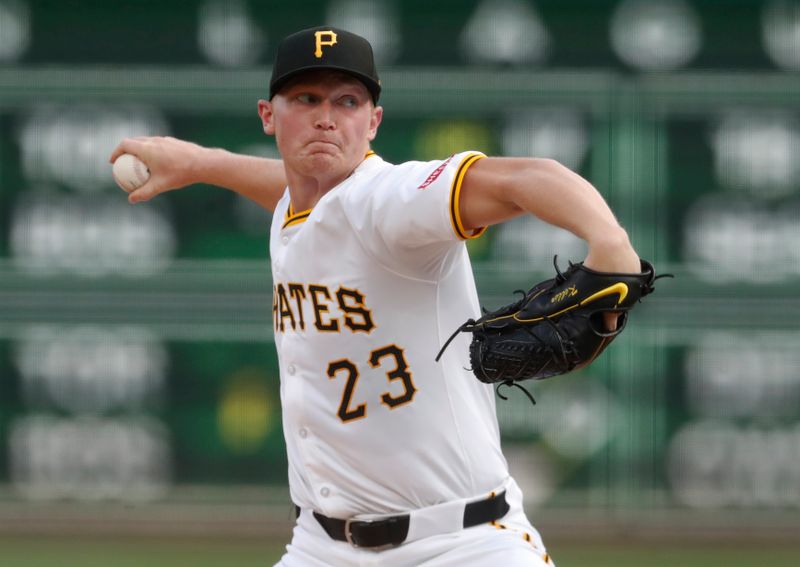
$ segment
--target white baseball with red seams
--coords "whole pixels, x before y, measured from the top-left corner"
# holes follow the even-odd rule
[[[137,189],[146,183],[150,176],[149,170],[145,163],[135,156],[131,154],[123,154],[117,158],[113,164],[112,173],[115,181],[123,190],[129,193]]]

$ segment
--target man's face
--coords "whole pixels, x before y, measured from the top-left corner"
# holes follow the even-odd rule
[[[369,142],[375,138],[382,115],[382,108],[373,105],[369,92],[359,80],[343,73],[328,71],[311,71],[289,82],[270,102],[259,101],[259,112],[267,134],[274,135],[287,171],[307,177],[312,177],[322,182],[330,181],[337,183],[347,177],[363,159],[369,148]]]

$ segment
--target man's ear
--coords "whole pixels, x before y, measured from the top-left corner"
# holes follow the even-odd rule
[[[275,132],[273,120],[273,115],[272,102],[261,99],[258,102],[258,114],[261,119],[264,132],[269,135],[274,135]]]
[[[370,123],[370,127],[369,131],[368,140],[370,141],[374,140],[377,134],[378,128],[380,124],[382,119],[383,109],[381,106],[377,106],[373,109]]]

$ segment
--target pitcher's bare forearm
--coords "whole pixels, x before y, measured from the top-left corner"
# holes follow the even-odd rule
[[[286,187],[286,180],[283,162],[279,160],[236,154],[220,149],[210,149],[208,155],[208,162],[204,167],[204,182],[222,187],[233,191],[255,202],[267,210],[272,211],[283,194]]]
[[[130,153],[140,158],[150,170],[150,177],[147,183],[129,194],[129,202],[134,203],[147,201],[162,193],[198,183],[215,185],[235,192],[255,202],[271,212],[283,193],[286,185],[283,163],[279,160],[235,154],[222,149],[208,148],[189,142],[169,137],[124,138],[111,155],[111,162],[124,153]]]

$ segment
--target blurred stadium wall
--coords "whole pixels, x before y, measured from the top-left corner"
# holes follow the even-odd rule
[[[256,155],[276,156],[275,144],[261,132],[255,102],[265,95],[275,43],[289,32],[325,21],[370,37],[381,65],[386,115],[375,148],[386,160],[433,159],[470,147],[490,154],[552,156],[589,178],[609,200],[643,256],[675,275],[637,312],[626,334],[592,367],[573,376],[533,385],[537,407],[520,396],[499,404],[498,413],[512,470],[526,491],[531,516],[539,526],[609,533],[796,534],[800,526],[800,58],[800,5],[797,1],[631,0],[315,0],[302,3],[235,0],[135,1],[0,0],[0,531],[65,529],[287,532],[291,521],[271,325],[271,286],[267,254],[267,214],[230,193],[202,186],[131,208],[112,181],[107,156],[123,136],[161,134]],[[529,218],[496,227],[470,246],[484,304],[496,307],[512,290],[552,274],[552,256],[580,260],[584,251],[576,238]]]

